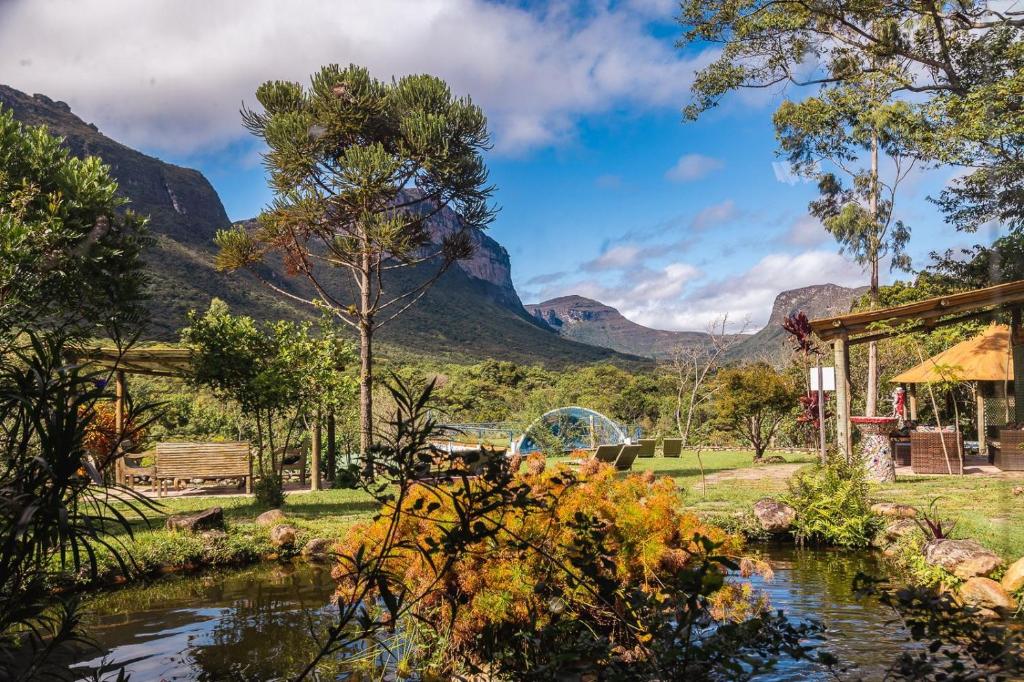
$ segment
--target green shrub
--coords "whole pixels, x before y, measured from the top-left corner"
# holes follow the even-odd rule
[[[840,457],[834,457],[825,465],[816,465],[812,468],[800,472],[790,480],[788,493],[782,498],[796,510],[797,516],[794,526],[794,533],[798,541],[828,544],[848,548],[860,548],[868,546],[877,529],[879,521],[870,511],[865,465],[859,462],[848,463]]]
[[[272,509],[279,508],[284,504],[285,500],[282,478],[276,474],[268,474],[258,479],[253,486],[256,501],[260,506]]]

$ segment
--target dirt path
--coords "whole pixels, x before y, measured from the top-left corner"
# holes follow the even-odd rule
[[[807,464],[804,463],[796,463],[792,464],[767,465],[720,471],[706,476],[706,483],[710,486],[723,481],[772,481],[783,482]]]

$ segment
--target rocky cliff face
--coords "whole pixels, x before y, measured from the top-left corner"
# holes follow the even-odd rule
[[[131,208],[137,212],[149,216],[152,231],[187,244],[208,244],[216,231],[227,226],[229,221],[218,195],[203,175],[195,170],[169,164],[125,146],[103,135],[94,125],[86,123],[72,113],[68,105],[39,94],[31,96],[0,84],[0,106],[12,109],[19,120],[31,125],[45,125],[51,133],[65,138],[65,143],[76,156],[96,155],[110,166],[112,175],[118,182],[122,194],[131,200]]]
[[[840,315],[850,311],[855,301],[867,291],[868,287],[849,288],[829,283],[810,286],[782,292],[776,297],[770,318],[766,326],[758,332],[734,347],[729,354],[729,358],[735,360],[762,360],[779,365],[785,364],[789,355],[788,337],[782,327],[782,323],[787,316],[802,311],[811,319]]]
[[[708,344],[708,335],[702,332],[681,332],[651,329],[630,321],[615,309],[597,301],[579,296],[565,296],[540,303],[527,305],[526,309],[538,319],[565,337],[584,343],[613,349],[622,352],[657,359],[668,359],[676,348]]]
[[[476,231],[470,234],[473,245],[473,253],[471,257],[457,262],[457,267],[470,277],[486,285],[487,292],[495,302],[522,311],[522,303],[512,281],[510,258],[506,249],[483,232]],[[438,243],[445,237],[461,230],[461,217],[450,209],[444,208],[432,219],[430,229],[434,242]]]

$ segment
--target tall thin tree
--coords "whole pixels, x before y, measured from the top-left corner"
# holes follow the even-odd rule
[[[867,77],[823,90],[819,95],[797,102],[787,101],[777,111],[774,120],[781,150],[797,173],[817,180],[820,196],[809,204],[810,211],[853,259],[869,270],[869,295],[872,308],[878,306],[881,264],[888,257],[891,269],[908,270],[911,264],[904,248],[910,236],[909,227],[893,216],[898,188],[915,166],[916,159],[908,150],[919,129],[915,111],[905,102],[892,99],[893,85],[880,76]],[[866,414],[874,417],[877,408],[878,368],[876,342],[869,342]],[[883,180],[879,154],[884,155],[891,170]]]
[[[327,310],[358,333],[360,344],[360,413],[361,451],[367,454],[373,438],[373,342],[375,333],[414,305],[455,262],[472,254],[474,233],[486,228],[496,214],[489,202],[492,192],[482,154],[490,145],[485,115],[469,98],[454,97],[445,82],[430,75],[414,75],[384,83],[372,77],[364,67],[328,65],[313,75],[308,90],[293,82],[267,81],[255,92],[262,111],[242,108],[243,124],[268,147],[263,156],[275,198],[251,229],[241,226],[217,234],[218,266],[225,270],[248,268],[268,286],[289,299]],[[305,280],[311,287],[305,294],[273,282],[257,267],[273,256],[282,259],[287,273]],[[431,220],[448,207],[460,216],[457,228],[443,236],[431,233]],[[334,274],[341,270],[351,274],[355,289],[344,286]]]

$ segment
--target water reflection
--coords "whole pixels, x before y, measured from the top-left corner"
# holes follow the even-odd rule
[[[90,603],[90,635],[104,648],[107,658],[127,667],[134,680],[268,680],[286,678],[303,667],[315,653],[311,634],[320,632],[335,619],[336,610],[327,604],[333,588],[328,569],[277,565],[230,573],[163,580],[146,587],[135,587],[101,597]],[[100,664],[102,655],[80,664],[83,672]]]
[[[774,579],[769,582],[754,578],[754,585],[769,595],[774,608],[781,608],[791,619],[820,621],[826,628],[827,639],[824,647],[836,656],[848,670],[844,678],[872,680],[883,678],[887,669],[903,650],[916,646],[894,612],[871,599],[859,599],[853,590],[853,582],[858,572],[876,576],[882,575],[882,569],[872,554],[843,551],[776,546],[767,551],[775,571]],[[807,662],[782,661],[775,673],[764,676],[763,680],[779,681],[831,678],[824,669]]]
[[[311,633],[319,632],[335,618],[335,609],[327,605],[333,586],[326,567],[274,565],[227,573],[171,578],[105,595],[91,601],[91,634],[103,648],[103,656],[125,665],[133,680],[263,680],[286,679],[304,666],[314,654]],[[828,648],[852,669],[853,679],[881,679],[884,670],[910,641],[890,611],[870,601],[859,601],[852,592],[852,582],[858,571],[874,574],[881,572],[871,556],[833,551],[775,547],[766,551],[776,569],[774,581],[753,580],[757,586],[768,594],[774,607],[783,609],[792,619],[821,619],[828,629]],[[825,671],[807,662],[783,662],[775,672],[760,678],[767,681],[831,679]],[[83,673],[100,664],[102,655],[78,664]],[[331,679],[334,671],[322,669],[323,679]]]

